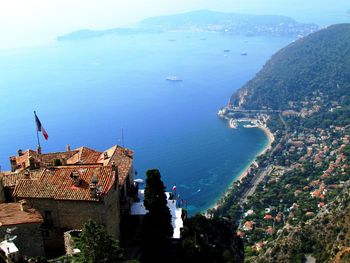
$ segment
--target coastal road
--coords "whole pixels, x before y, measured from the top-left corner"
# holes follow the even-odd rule
[[[249,200],[247,198],[252,195],[255,191],[258,185],[264,178],[267,174],[271,173],[273,169],[273,165],[269,164],[266,168],[260,168],[258,172],[256,174],[251,180],[249,184],[244,191],[239,201],[240,206],[241,205],[247,202]],[[279,114],[279,117],[284,126],[285,132],[285,136],[281,138],[279,142],[272,150],[270,154],[270,163],[276,151],[288,140],[289,136],[287,123],[286,123],[281,114]]]
[[[239,205],[241,205],[247,202],[247,198],[252,195],[255,191],[258,185],[264,178],[267,174],[271,173],[273,169],[273,165],[270,165],[263,169],[260,168],[258,172],[256,174],[251,180],[250,184],[249,185],[245,190],[242,195],[239,202]]]

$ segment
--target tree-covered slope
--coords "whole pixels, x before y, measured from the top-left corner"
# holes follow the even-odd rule
[[[235,106],[239,106],[246,109],[257,109],[266,108],[287,110],[291,108],[291,102],[299,101],[306,101],[315,96],[321,95],[328,102],[335,100],[339,104],[350,105],[350,24],[340,24],[331,26],[327,28],[300,39],[279,51],[267,62],[259,73],[250,81],[235,93],[231,98],[231,103]]]
[[[312,255],[316,260],[316,262],[349,262],[350,251],[349,247],[350,239],[350,231],[349,227],[350,221],[350,203],[349,182],[347,182],[342,192],[337,198],[322,209],[320,211],[316,217],[305,224],[300,224],[290,230],[284,229],[280,236],[267,245],[263,253],[253,260],[259,263],[270,262],[304,262],[306,255]]]

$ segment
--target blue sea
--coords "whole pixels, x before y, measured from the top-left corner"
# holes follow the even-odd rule
[[[0,161],[3,170],[9,170],[9,156],[16,154],[18,149],[36,148],[36,130],[33,113],[35,109],[49,136],[49,141],[41,140],[43,152],[64,151],[68,143],[73,148],[85,146],[102,151],[116,144],[123,145],[135,151],[134,168],[137,172],[136,178],[144,178],[147,169],[158,168],[168,189],[176,184],[178,194],[186,200],[191,214],[205,210],[212,205],[267,144],[267,138],[260,129],[230,129],[226,122],[216,116],[218,109],[227,104],[231,94],[254,76],[272,54],[294,40],[287,38],[228,36],[216,33],[174,33],[109,36],[93,39],[52,43],[46,46],[0,51],[0,100],[1,104]],[[169,75],[179,76],[183,82],[172,82],[165,79]],[[240,56],[244,51],[248,56]]]

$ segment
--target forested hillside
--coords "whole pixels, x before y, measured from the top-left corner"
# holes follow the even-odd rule
[[[349,106],[350,102],[350,24],[339,24],[319,31],[308,36],[300,39],[278,52],[268,61],[260,72],[237,92],[231,97],[231,104],[247,109],[260,109],[264,107],[274,109],[279,109],[283,110],[290,109],[301,110],[302,105],[297,106],[295,102],[310,101],[313,97],[323,99],[327,105],[333,102],[344,107]],[[349,113],[348,109],[344,114]]]

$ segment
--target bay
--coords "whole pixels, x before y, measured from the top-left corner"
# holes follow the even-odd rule
[[[228,36],[216,33],[205,33],[171,32],[173,33],[112,36],[78,41],[56,42],[46,46],[0,51],[0,126],[0,162],[3,171],[9,169],[8,157],[16,154],[17,149],[36,148],[36,135],[33,114],[35,109],[50,137],[48,141],[42,140],[43,152],[63,151],[68,143],[74,148],[82,145],[102,151],[116,144],[123,145],[135,151],[134,168],[138,173],[136,177],[143,178],[147,169],[159,168],[168,190],[176,183],[178,193],[187,201],[190,214],[202,211],[209,207],[224,193],[227,188],[267,144],[267,138],[260,129],[229,129],[227,123],[216,116],[218,109],[226,104],[233,92],[254,76],[272,54],[293,40],[288,38]],[[172,82],[164,79],[172,74],[184,81]],[[247,53],[247,57],[240,54]]]

